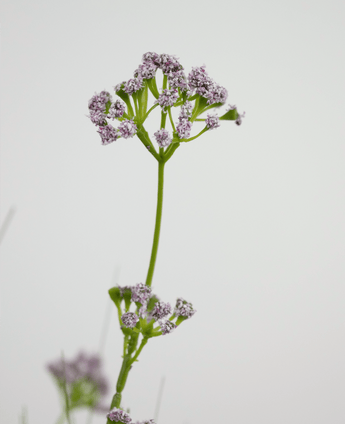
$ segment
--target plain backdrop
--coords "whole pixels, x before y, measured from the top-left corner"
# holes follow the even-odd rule
[[[171,335],[151,340],[131,372],[123,397],[123,407],[130,407],[133,421],[153,418],[161,378],[166,377],[158,424],[186,424],[226,422],[236,424],[343,424],[345,420],[345,355],[344,260],[345,246],[344,201],[345,83],[345,6],[341,0],[242,1],[152,0],[43,1],[1,0],[1,195],[0,223],[13,206],[16,210],[1,245],[0,423],[17,424],[23,406],[27,408],[29,424],[54,424],[60,412],[59,396],[44,364],[61,356],[61,350],[69,360],[81,349],[96,353],[109,303],[107,291],[113,284],[132,285],[145,280],[152,240],[156,205],[157,164],[136,137],[103,147],[94,125],[86,118],[88,101],[94,93],[104,89],[113,92],[113,85],[131,78],[146,51],[176,55],[188,73],[193,66],[205,65],[210,76],[229,91],[228,102],[247,114],[241,127],[230,122],[179,148],[166,167],[165,192],[161,237],[153,288],[162,300],[173,303],[180,295],[194,304],[197,314]],[[113,392],[121,362],[122,339],[113,310],[104,349],[104,368]],[[159,128],[159,113],[153,113],[148,128],[151,135]],[[86,414],[82,412],[74,417],[77,424],[85,424]],[[91,423],[105,423],[104,416],[96,416]],[[203,127],[196,123],[194,133]]]

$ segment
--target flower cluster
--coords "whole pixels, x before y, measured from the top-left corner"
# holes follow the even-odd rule
[[[121,316],[121,319],[125,327],[130,328],[134,328],[139,320],[138,316],[135,313],[131,312],[127,312]]]
[[[89,355],[81,351],[74,360],[69,361],[60,359],[47,365],[49,371],[57,381],[59,386],[62,391],[66,389],[69,397],[71,408],[85,406],[97,407],[102,396],[106,394],[108,390],[108,383],[106,379],[102,374],[101,365],[101,358],[97,355]]]
[[[210,115],[208,114],[206,119],[205,122],[207,128],[211,130],[216,128],[220,126],[219,122],[219,118],[216,114],[214,115]]]
[[[129,138],[133,137],[136,133],[137,131],[137,127],[133,120],[123,120],[120,124],[118,128],[118,130],[122,137],[126,139]]]
[[[155,303],[153,309],[151,313],[151,317],[157,321],[162,319],[171,314],[172,310],[171,305],[168,303],[166,303],[159,301]]]
[[[172,140],[172,139],[169,134],[169,133],[165,128],[158,130],[154,135],[159,146],[160,147],[165,147],[169,146]]]
[[[151,296],[151,293],[152,289],[142,283],[140,283],[130,289],[132,290],[132,301],[141,303],[142,305],[146,305],[148,301]]]
[[[162,111],[165,113],[167,112],[167,107],[172,107],[178,98],[178,92],[176,89],[168,90],[170,89],[165,89],[159,96],[155,103],[157,103],[162,107]]]
[[[178,135],[180,139],[182,139],[190,137],[191,127],[192,129],[192,123],[187,119],[189,118],[184,118],[184,117],[180,115],[179,117],[179,121],[176,127],[176,130]]]
[[[192,304],[188,302],[182,298],[178,298],[176,304],[174,311],[174,315],[177,317],[181,316],[185,318],[190,318],[194,315],[196,311],[193,308]]]
[[[121,409],[115,407],[107,414],[107,418],[111,421],[116,422],[121,422],[125,424],[129,424],[133,423],[131,418],[128,413],[125,412]],[[149,419],[151,420],[137,421],[136,424],[155,424],[154,419]]]
[[[227,90],[223,87],[214,82],[208,75],[205,69],[205,65],[200,67],[193,67],[191,71],[188,76],[188,81],[191,88],[198,94],[208,99],[207,103],[210,105],[216,103],[225,103],[228,95]]]

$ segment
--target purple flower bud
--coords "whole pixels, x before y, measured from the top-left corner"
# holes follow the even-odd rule
[[[106,125],[107,123],[105,117],[106,119],[106,116],[104,112],[99,110],[90,110],[90,114],[89,117],[94,124],[98,126]]]
[[[155,303],[153,309],[151,313],[151,317],[155,319],[156,321],[160,320],[170,314],[171,314],[172,310],[171,305],[168,303],[166,303],[159,301]]]
[[[196,312],[193,308],[191,303],[189,303],[182,298],[178,298],[176,302],[176,307],[175,305],[174,313],[176,317],[182,316],[183,317],[188,318],[192,317],[195,313]]]
[[[244,114],[238,114],[238,116],[235,122],[238,126],[242,124],[242,118],[246,117],[245,116],[245,112],[242,113]]]
[[[162,334],[163,335],[169,334],[170,333],[177,327],[176,324],[168,320],[164,321],[160,321],[159,323],[161,328]]]
[[[102,142],[103,145],[107,145],[115,141],[116,141],[119,136],[118,132],[115,128],[110,125],[106,125],[104,126],[100,126],[98,131],[96,131],[100,134]]]
[[[157,142],[160,147],[167,147],[171,143],[172,139],[169,135],[169,132],[165,129],[161,129],[154,133],[154,137],[155,136]]]
[[[150,79],[154,78],[156,73],[157,67],[154,63],[150,62],[146,62],[148,63],[141,64],[139,65],[137,70],[135,70],[134,75],[136,78],[140,77],[144,79]]]
[[[118,408],[114,407],[107,415],[107,417],[110,421],[117,422],[119,421],[125,424],[128,424],[132,422],[132,420],[128,414],[122,410]]]
[[[132,288],[132,301],[142,303],[140,304],[145,305],[149,299],[152,291],[151,287],[147,286],[142,283],[140,283],[133,287]]]
[[[138,76],[138,78],[131,79],[126,82],[124,87],[123,90],[124,91],[130,95],[131,95],[139,90],[143,87],[143,81],[141,76]]]
[[[122,321],[125,327],[130,328],[134,328],[137,323],[139,320],[138,316],[134,313],[132,312],[128,312],[124,314],[123,314],[121,318]]]
[[[207,128],[211,130],[216,128],[220,126],[219,122],[219,118],[217,114],[213,115],[209,115],[208,113],[206,120],[205,121]]]
[[[166,113],[166,107],[173,106],[176,101],[178,98],[178,94],[177,90],[173,89],[174,90],[165,89],[159,96],[159,98],[154,102],[159,104],[162,108],[163,112]]]
[[[205,70],[205,66],[200,66],[202,67],[193,67],[191,72],[189,73],[188,78],[188,79],[189,84],[193,90],[194,88],[198,94],[203,95],[208,92],[208,88],[211,84],[212,86],[212,81]]]
[[[110,93],[106,91],[102,91],[101,93],[97,94],[95,94],[89,101],[89,105],[88,103],[89,110],[98,111],[104,112],[106,108],[106,104],[107,102],[112,100],[111,97]]]
[[[119,132],[122,137],[127,139],[132,137],[136,134],[137,130],[137,127],[133,120],[129,120],[125,119],[127,120],[122,121],[119,126],[118,129]]]
[[[108,115],[107,116],[111,119],[118,118],[122,116],[124,114],[125,110],[125,103],[118,99],[113,103],[111,104]]]
[[[186,119],[180,119],[180,120],[177,126],[176,125],[176,130],[180,139],[187,138],[190,136],[190,132],[192,127],[192,123]]]

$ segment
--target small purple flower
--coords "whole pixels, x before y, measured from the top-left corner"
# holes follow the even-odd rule
[[[118,99],[113,103],[112,103],[109,110],[108,117],[111,119],[119,118],[120,117],[124,114],[125,110],[125,103],[122,101]]]
[[[110,93],[106,91],[102,91],[101,93],[97,94],[95,94],[89,101],[89,105],[88,103],[89,110],[98,111],[104,112],[106,109],[106,102],[111,101],[111,97]]]
[[[130,328],[134,328],[137,323],[139,320],[138,316],[134,313],[132,312],[128,312],[124,314],[123,314],[121,318],[122,321],[125,327]]]
[[[159,96],[159,98],[154,102],[157,103],[162,107],[162,111],[165,113],[167,112],[166,107],[173,106],[176,101],[178,98],[178,94],[177,90],[173,89],[174,90],[165,89]]]
[[[109,125],[101,126],[100,126],[98,131],[96,131],[100,134],[102,142],[103,145],[107,145],[115,141],[116,141],[119,136],[118,132],[115,128],[108,124]]]
[[[238,114],[238,116],[235,122],[238,126],[242,124],[242,118],[246,117],[245,116],[245,112],[242,113],[244,114]]]
[[[154,135],[159,146],[162,147],[167,147],[171,143],[172,139],[169,135],[169,132],[165,129],[163,128],[154,133]]]
[[[125,119],[127,120],[122,121],[119,126],[118,129],[119,132],[122,137],[127,139],[132,137],[136,134],[137,130],[137,127],[133,120],[129,120]]]
[[[119,422],[119,421],[125,424],[128,424],[132,422],[131,416],[122,410],[118,408],[114,407],[107,415],[107,418],[111,421],[115,422]]]
[[[153,309],[151,313],[151,317],[155,319],[156,321],[160,320],[170,314],[171,314],[172,310],[171,306],[169,303],[165,303],[161,301],[159,301],[155,303]]]
[[[168,320],[164,321],[160,321],[159,323],[161,328],[162,334],[163,335],[169,334],[170,333],[177,327],[176,324]]]
[[[217,114],[213,115],[210,115],[208,114],[206,119],[205,122],[208,129],[211,130],[216,128],[220,126],[219,122],[219,118]]]
[[[147,286],[142,283],[140,283],[133,287],[132,288],[132,301],[142,303],[140,304],[145,305],[149,299],[152,291],[151,287]]]
[[[176,126],[176,130],[180,139],[187,138],[189,138],[191,129],[192,127],[192,123],[187,119],[180,119],[178,125]]]
[[[190,318],[194,315],[196,311],[193,309],[192,304],[188,302],[182,298],[178,298],[176,302],[176,305],[174,311],[175,316],[177,317],[181,316],[186,318]]]
[[[123,89],[123,91],[124,91],[130,95],[131,95],[139,90],[143,87],[143,81],[141,76],[139,75],[137,78],[131,79],[127,81]]]
[[[137,70],[133,73],[136,78],[140,77],[143,79],[150,79],[154,78],[156,73],[157,67],[153,62],[147,62],[139,65]]]
[[[209,76],[208,75],[205,69],[205,65],[200,67],[193,67],[191,72],[189,73],[188,78],[189,85],[190,85],[192,89],[195,89],[198,94],[204,96],[207,92],[208,94],[209,87],[212,86],[213,82]]]
[[[106,125],[106,116],[104,112],[99,110],[90,110],[90,114],[89,117],[92,122],[93,123],[98,126]]]

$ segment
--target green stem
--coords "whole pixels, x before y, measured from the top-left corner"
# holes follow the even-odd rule
[[[171,107],[169,107],[168,110],[170,122],[174,133],[175,131],[176,133],[176,131],[172,117],[171,111]]]
[[[145,284],[148,286],[151,286],[156,260],[158,248],[160,232],[161,224],[162,213],[163,195],[164,171],[165,161],[162,160],[158,162],[158,188],[157,201],[156,218],[154,234],[153,242],[150,261],[149,267]]]
[[[136,352],[135,356],[131,359],[129,363],[132,364],[136,361],[141,352],[143,348],[146,344],[148,340],[147,338],[143,338],[139,347],[137,351]]]

